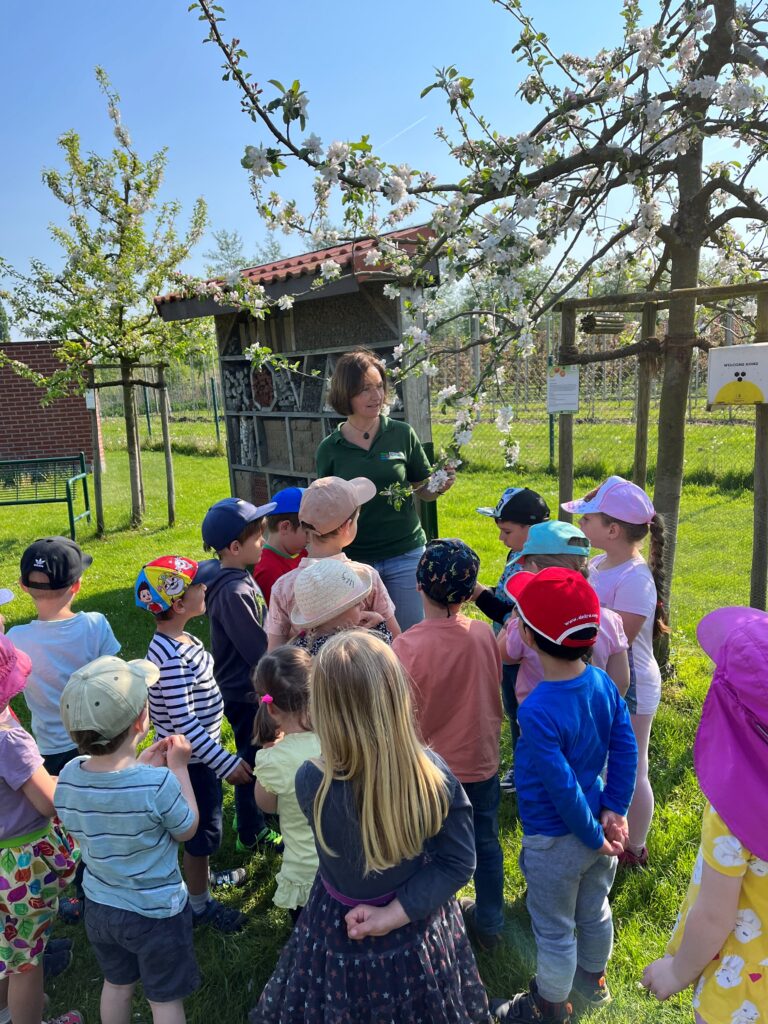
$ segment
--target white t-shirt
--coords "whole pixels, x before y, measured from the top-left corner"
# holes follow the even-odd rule
[[[72,749],[74,745],[61,720],[60,707],[61,694],[72,673],[98,657],[117,654],[121,649],[105,616],[97,612],[78,612],[72,618],[51,621],[33,620],[29,623],[12,627],[8,632],[8,637],[17,648],[25,652],[31,658],[32,670],[23,693],[31,715],[31,729],[41,753],[47,755],[62,753]]]
[[[652,691],[660,696],[661,686],[661,674],[653,653],[653,628],[658,596],[652,574],[644,558],[640,554],[617,566],[607,569],[600,568],[606,557],[604,553],[592,559],[589,566],[589,578],[598,595],[601,605],[616,611],[646,616],[641,628],[631,645],[631,649],[638,692],[646,698]],[[647,707],[652,701],[638,697],[638,706]]]

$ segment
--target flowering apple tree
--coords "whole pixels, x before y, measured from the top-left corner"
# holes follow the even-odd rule
[[[537,320],[563,296],[576,294],[592,268],[609,256],[618,263],[650,263],[649,289],[663,282],[674,290],[698,285],[701,254],[711,248],[735,270],[747,266],[763,247],[768,213],[753,173],[765,162],[768,122],[764,77],[768,64],[765,3],[752,0],[656,0],[641,11],[639,0],[615,0],[624,23],[622,43],[589,56],[555,52],[518,0],[493,0],[519,24],[519,39],[512,52],[523,72],[517,90],[532,110],[525,132],[490,124],[476,104],[473,81],[453,65],[439,69],[423,92],[443,92],[452,126],[436,130],[456,163],[454,180],[439,180],[430,171],[389,163],[375,154],[367,137],[326,142],[307,130],[309,97],[299,81],[256,83],[239,40],[224,38],[224,9],[208,0],[191,3],[223,58],[223,77],[235,83],[243,109],[254,124],[242,160],[261,214],[269,225],[316,240],[317,226],[327,223],[332,203],[341,200],[344,238],[375,237],[369,262],[390,264],[399,282],[387,288],[392,297],[411,281],[429,285],[428,262],[439,256],[443,281],[465,280],[478,289],[489,280],[504,280],[505,303],[465,310],[480,319],[481,334],[464,345],[483,344],[492,355],[473,394],[445,391],[439,399],[456,410],[455,442],[469,439],[479,399],[502,353],[530,351]],[[694,298],[672,301],[664,346],[655,503],[667,519],[670,569],[673,560],[683,469],[685,400],[696,336]],[[394,373],[430,372],[437,349],[432,337],[441,322],[439,306],[428,294],[422,305],[413,307]],[[289,161],[304,166],[313,183],[313,206],[305,211],[274,187]],[[418,215],[433,229],[417,253],[408,255],[382,235]],[[532,288],[520,282],[535,265],[543,268]],[[511,440],[503,453],[509,465],[519,457]]]

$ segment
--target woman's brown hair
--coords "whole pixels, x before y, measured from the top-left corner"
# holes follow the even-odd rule
[[[337,361],[331,381],[328,398],[329,403],[336,412],[344,416],[352,414],[351,399],[363,391],[365,374],[372,368],[379,372],[383,386],[385,400],[387,393],[387,380],[384,364],[374,352],[366,349],[359,349],[343,355]]]

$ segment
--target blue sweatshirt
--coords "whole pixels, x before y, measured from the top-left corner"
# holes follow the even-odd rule
[[[638,754],[626,704],[606,672],[588,665],[585,671],[575,679],[563,681],[542,681],[519,707],[517,719],[522,733],[515,752],[515,776],[518,806],[524,834],[558,836],[572,833],[591,849],[599,849],[605,839],[598,818],[603,807],[625,816],[634,791]],[[608,759],[606,786],[600,776]]]

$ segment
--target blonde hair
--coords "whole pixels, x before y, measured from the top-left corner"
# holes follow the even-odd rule
[[[413,722],[409,683],[398,660],[388,645],[364,630],[347,630],[327,642],[313,663],[310,685],[310,712],[324,758],[324,775],[314,801],[314,818],[317,841],[326,853],[334,855],[322,833],[322,810],[333,780],[351,782],[360,826],[366,874],[387,869],[421,854],[426,840],[438,833],[448,813],[449,799],[446,779],[439,768],[427,755],[417,736]]]

